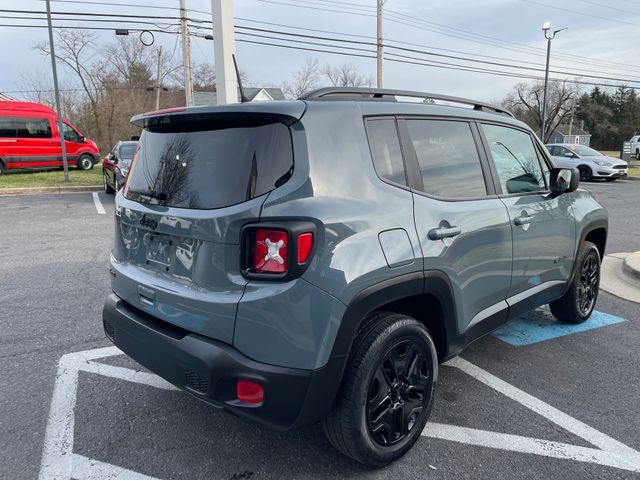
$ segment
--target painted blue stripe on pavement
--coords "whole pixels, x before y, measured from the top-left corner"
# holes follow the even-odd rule
[[[589,319],[579,325],[557,322],[547,309],[540,309],[521,317],[495,331],[493,335],[497,338],[515,347],[533,344],[551,339],[607,326],[625,321],[623,318],[598,311],[594,311]]]

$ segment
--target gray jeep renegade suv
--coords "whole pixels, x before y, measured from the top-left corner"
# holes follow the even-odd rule
[[[322,420],[329,440],[341,452],[372,467],[388,464],[409,450],[426,424],[434,397],[439,363],[460,353],[465,346],[513,318],[547,303],[558,320],[577,323],[589,318],[598,295],[600,265],[607,237],[607,212],[586,191],[577,189],[579,176],[574,169],[554,169],[547,151],[528,127],[499,108],[460,98],[393,90],[331,88],[314,91],[296,100],[160,111],[134,117],[131,122],[143,129],[126,185],[116,198],[115,244],[110,261],[113,293],[107,298],[102,319],[106,334],[126,355],[197,398],[267,427],[284,430]]]

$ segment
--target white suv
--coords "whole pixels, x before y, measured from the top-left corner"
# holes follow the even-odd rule
[[[608,181],[614,181],[618,178],[627,176],[628,172],[628,163],[622,160],[607,156],[589,147],[577,144],[550,144],[545,146],[549,151],[557,168],[577,168],[580,172],[580,180],[588,182],[595,178],[603,178]]]
[[[640,135],[634,135],[630,140],[630,153],[633,157],[634,155],[637,160],[640,160]]]

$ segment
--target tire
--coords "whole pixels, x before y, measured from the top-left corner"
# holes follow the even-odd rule
[[[617,180],[617,177],[608,177],[604,179],[608,182],[613,182]]]
[[[2,176],[4,172],[4,164],[1,160],[0,162],[0,176]]]
[[[108,194],[112,194],[116,193],[115,189],[113,188],[108,184],[106,175],[103,171],[103,180],[104,192]]]
[[[593,175],[591,169],[587,166],[581,166],[577,169],[579,169],[580,175],[580,181],[583,182],[591,182],[593,178]]]
[[[595,306],[599,291],[601,259],[599,251],[595,244],[585,241],[580,248],[573,280],[565,294],[559,299],[554,301],[549,304],[551,312],[558,321],[576,324],[582,323],[589,318]]]
[[[91,170],[94,166],[94,162],[93,157],[89,156],[91,155],[84,154],[82,155],[81,155],[77,162],[77,169],[86,171]]]
[[[371,467],[382,467],[403,456],[419,438],[431,411],[438,374],[438,360],[434,344],[426,328],[413,318],[393,313],[382,312],[373,315],[367,321],[367,326],[355,341],[339,396],[331,412],[324,421],[325,433],[331,444],[342,453],[361,463]]]

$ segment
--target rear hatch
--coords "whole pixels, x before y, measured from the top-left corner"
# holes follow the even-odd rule
[[[289,125],[301,117],[305,107],[302,102],[270,102],[269,106],[252,106],[238,105],[219,108],[197,109],[135,117],[132,122],[143,128],[138,147],[123,193],[116,198],[116,231],[112,261],[112,288],[117,295],[134,307],[190,331],[231,343],[237,306],[247,281],[240,273],[240,232],[243,225],[259,220],[261,207],[269,192],[287,182],[293,171],[293,150]]]

